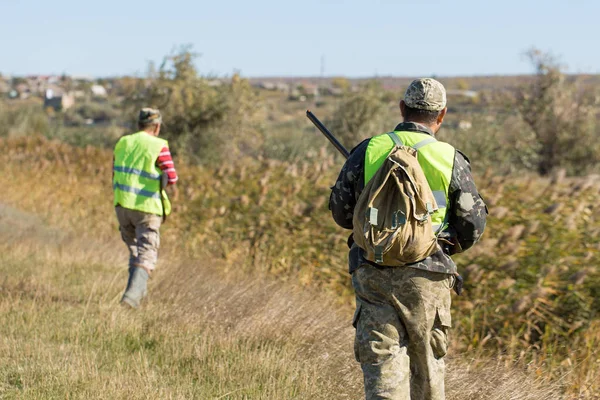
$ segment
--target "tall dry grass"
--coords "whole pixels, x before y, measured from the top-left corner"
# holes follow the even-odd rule
[[[326,326],[333,339],[327,350],[333,354],[339,353],[340,337],[348,337],[348,326],[334,323],[340,321],[339,306],[316,308],[318,300],[301,296],[295,287],[284,287],[258,279],[225,277],[219,274],[215,266],[170,258],[151,283],[151,295],[142,312],[137,313],[122,308],[117,304],[126,279],[124,251],[118,240],[104,242],[45,226],[40,218],[2,206],[0,213],[0,267],[4,276],[0,298],[1,331],[0,354],[0,398],[92,398],[115,399],[121,398],[242,399],[330,398],[332,392],[343,398],[355,398],[356,374],[348,373],[346,365],[336,365],[340,360],[315,349]],[[342,371],[346,378],[322,373],[323,369]],[[329,301],[320,301],[319,306],[326,306]]]
[[[593,398],[599,387],[598,351],[597,292],[600,229],[597,214],[600,183],[594,176],[572,180],[559,176],[552,179],[496,177],[491,175],[477,179],[492,210],[484,240],[457,260],[467,280],[465,295],[455,299],[452,353],[469,359],[469,375],[480,369],[516,367],[528,376],[537,376],[541,383],[558,382],[572,397]],[[347,326],[353,297],[345,266],[344,233],[332,224],[325,206],[329,183],[335,178],[334,159],[323,154],[318,164],[261,160],[227,164],[215,169],[180,165],[181,183],[175,213],[162,230],[164,247],[171,252],[160,257],[171,262],[160,267],[155,294],[164,293],[169,312],[181,308],[190,308],[235,316],[230,324],[243,332],[237,323],[253,321],[263,328],[244,293],[256,294],[252,285],[264,285],[274,278],[284,288],[273,301],[265,297],[264,304],[279,304],[288,292],[321,290],[333,296],[344,317],[339,326]],[[4,140],[0,179],[3,201],[38,218],[41,222],[55,228],[48,235],[53,239],[63,236],[70,240],[86,234],[94,240],[80,240],[74,248],[88,257],[81,265],[97,265],[102,254],[123,254],[110,200],[110,152],[91,147],[80,149],[38,138]],[[196,287],[230,288],[214,282],[234,278],[247,290],[231,284],[235,293],[225,292],[217,296],[236,306],[221,310],[214,299],[204,302]],[[107,274],[116,282],[124,281],[122,267]],[[309,318],[300,313],[298,326],[304,329]],[[290,333],[289,324],[282,330],[294,340],[301,330]],[[92,290],[86,286],[62,285],[70,290]],[[349,354],[339,351],[345,364],[353,365]],[[282,334],[264,329],[279,344]],[[475,380],[462,392],[469,393],[481,380]],[[184,277],[181,289],[167,286],[179,284],[178,275]],[[349,336],[339,340],[346,345],[352,341]],[[234,310],[248,310],[249,318]],[[161,283],[162,272],[170,284]],[[116,300],[120,289],[111,289]],[[217,269],[219,274],[203,283]],[[332,341],[324,337],[314,343]]]
[[[121,308],[118,302],[126,276],[124,247],[116,240],[102,241],[46,225],[36,216],[0,205],[0,271],[4,277],[0,295],[0,397],[8,399],[92,398],[102,399],[361,399],[361,372],[352,359],[352,330],[349,326],[350,309],[336,304],[330,295],[269,279],[221,272],[219,263],[212,260],[188,260],[166,253],[160,269],[150,285],[151,295],[141,311],[135,312]],[[484,367],[466,364],[457,358],[449,361],[448,399],[541,399],[562,397],[557,385],[542,385],[530,376],[498,364]]]

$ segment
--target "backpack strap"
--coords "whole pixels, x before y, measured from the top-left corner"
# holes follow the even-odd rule
[[[429,144],[438,141],[432,136],[429,137],[419,142],[412,146],[413,149],[417,150]]]
[[[412,146],[411,147],[416,150],[417,150],[427,145],[437,141],[433,136],[429,136],[429,137],[419,142]],[[396,147],[405,145],[395,132],[389,132],[388,135],[392,140],[394,143]]]
[[[392,140],[394,143],[396,147],[403,146],[403,142],[401,140],[395,133],[396,132],[389,132],[388,135]]]
[[[432,136],[430,136],[426,139],[424,139],[412,146],[413,149],[418,150],[422,147],[426,146],[431,143],[436,142],[437,142],[437,139]]]

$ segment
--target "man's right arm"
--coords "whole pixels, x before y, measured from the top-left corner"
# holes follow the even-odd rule
[[[364,186],[364,161],[368,140],[365,140],[352,150],[350,156],[346,161],[332,189],[330,197],[329,205],[334,221],[341,227],[347,229],[353,229],[353,215],[355,206],[358,198]]]

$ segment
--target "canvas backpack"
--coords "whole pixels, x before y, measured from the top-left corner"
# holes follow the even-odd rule
[[[355,243],[365,251],[365,257],[370,261],[387,266],[402,266],[423,260],[438,250],[436,236],[434,232],[431,217],[438,207],[425,175],[417,159],[417,150],[403,145],[397,135],[392,132],[388,134],[396,144],[380,168],[366,185],[357,202],[353,216],[353,235]]]

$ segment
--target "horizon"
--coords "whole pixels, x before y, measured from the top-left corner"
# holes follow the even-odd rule
[[[313,75],[266,75],[248,76],[240,73],[240,77],[250,80],[268,79],[272,80],[277,79],[287,80],[294,79],[328,80],[338,78],[344,78],[350,80],[366,80],[389,79],[415,79],[424,77],[428,77],[436,79],[446,79],[497,78],[516,78],[535,77],[535,72],[530,73],[466,75],[419,75],[407,76],[394,75],[360,76],[328,75],[323,76]],[[53,73],[15,74],[7,74],[0,70],[0,79],[5,78],[25,78],[56,77],[66,76],[73,79],[102,80],[129,78],[145,79],[145,76],[127,75],[95,76],[76,74]],[[564,75],[578,77],[589,77],[600,76],[600,72],[596,73],[576,73],[564,72]],[[235,73],[227,75],[217,76],[199,74],[206,79],[230,79]]]

